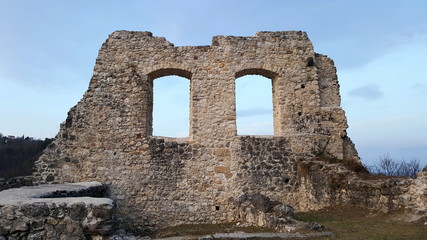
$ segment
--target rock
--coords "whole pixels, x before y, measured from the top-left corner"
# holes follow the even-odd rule
[[[47,220],[43,219],[40,219],[42,220],[37,220],[33,221],[30,223],[30,227],[32,231],[40,231],[44,229],[45,221]]]
[[[49,209],[46,203],[42,202],[30,202],[32,203],[25,204],[19,207],[21,208],[19,209],[24,215],[32,217],[45,217],[49,215]]]
[[[238,198],[236,202],[237,207],[238,211],[238,215],[240,219],[247,223],[257,226],[270,228],[280,232],[288,232],[292,229],[295,229],[298,222],[292,218],[294,210],[292,206],[285,204],[272,200],[268,197],[259,193],[249,194],[250,193],[245,193]]]
[[[39,233],[32,233],[28,235],[27,240],[44,240],[45,238],[43,233],[41,232],[37,232]]]
[[[257,193],[250,195],[249,200],[251,202],[255,209],[259,210],[265,213],[272,209],[273,205],[274,207],[274,202],[271,201],[268,197],[258,193]]]
[[[105,189],[101,183],[93,182],[88,183],[43,185],[34,187],[24,187],[16,189],[10,189],[0,192],[0,235],[7,239],[31,239],[35,240],[42,239],[87,239],[93,236],[105,236],[113,233],[113,214],[115,206],[112,200],[105,198],[79,197],[47,198],[45,196],[58,196],[58,192],[61,192],[61,196],[91,194],[91,189],[96,188],[95,192],[99,193],[100,186]]]
[[[11,233],[20,232],[24,232],[28,231],[29,226],[28,225],[25,220],[24,222],[23,220],[25,219],[20,220],[22,221],[15,221],[13,225],[12,224]]]
[[[306,229],[317,231],[325,231],[326,229],[327,228],[322,225],[318,223],[314,222],[310,222],[306,224]]]
[[[293,216],[294,212],[294,208],[292,206],[284,204],[279,204],[273,207],[273,211],[277,214],[277,216],[282,218],[286,217]]]
[[[76,221],[81,221],[87,217],[88,211],[88,210],[84,202],[76,202],[78,203],[73,203],[68,206],[68,214],[70,217],[72,219]]]
[[[0,178],[0,191],[6,190],[12,188],[18,188],[24,186],[32,186],[34,185],[33,180],[34,182],[34,178],[31,176],[22,176],[18,177],[10,178],[3,179],[5,178]]]

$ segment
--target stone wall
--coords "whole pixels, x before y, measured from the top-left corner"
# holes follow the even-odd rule
[[[110,235],[113,231],[113,224],[114,204],[111,199],[104,198],[100,195],[106,195],[106,187],[100,183],[92,182],[86,183],[37,186],[38,187],[25,187],[6,190],[0,192],[0,239],[90,239]]]
[[[327,183],[320,189],[312,189],[314,179],[304,177],[300,170],[304,163],[314,161],[319,155],[332,157],[340,162],[359,164],[358,155],[353,144],[346,134],[347,124],[344,112],[340,106],[339,86],[333,61],[324,55],[315,53],[306,33],[297,31],[281,32],[259,32],[252,37],[215,36],[210,46],[176,47],[162,37],[154,37],[150,32],[136,32],[119,31],[112,33],[100,49],[89,88],[77,105],[70,110],[67,117],[54,141],[37,161],[34,176],[41,183],[56,183],[90,181],[100,181],[110,186],[112,198],[117,201],[117,212],[123,226],[133,230],[143,231],[160,227],[185,223],[216,223],[236,220],[234,199],[244,194],[260,193],[274,200],[292,205],[298,210],[316,209],[331,204]],[[166,138],[152,135],[153,82],[157,78],[169,75],[177,75],[190,80],[190,126],[188,138]],[[272,79],[274,130],[274,136],[238,136],[236,129],[235,78],[256,74]]]
[[[407,220],[413,221],[422,218],[427,218],[427,168],[420,172],[415,179],[404,177],[377,175],[370,175],[363,166],[349,162],[346,163],[338,162],[334,159],[322,157],[317,157],[310,161],[306,160],[299,162],[297,172],[299,187],[297,188],[298,204],[294,205],[300,210],[315,210],[330,206],[351,205],[357,206],[387,213],[399,212],[405,214]]]
[[[0,191],[6,190],[12,188],[18,188],[24,186],[33,186],[34,184],[33,182],[34,180],[32,176],[19,176],[21,177],[7,178],[0,178]]]

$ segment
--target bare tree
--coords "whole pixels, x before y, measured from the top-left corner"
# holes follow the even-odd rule
[[[421,170],[420,163],[420,161],[414,158],[407,162],[402,162],[401,165],[400,175],[404,176],[408,176],[412,178],[416,178],[417,173]]]
[[[379,172],[385,175],[393,176],[397,176],[400,171],[401,167],[401,164],[395,161],[387,154],[381,157],[377,167]]]
[[[420,161],[414,158],[408,162],[403,160],[399,162],[399,161],[394,160],[387,154],[380,157],[378,164],[372,166],[368,166],[367,169],[372,173],[377,174],[381,174],[389,176],[404,176],[414,178],[416,178],[417,173],[421,170]]]

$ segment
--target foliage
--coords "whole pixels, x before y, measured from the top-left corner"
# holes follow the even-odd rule
[[[417,159],[412,159],[408,162],[403,160],[401,161],[397,161],[393,159],[387,154],[380,157],[379,161],[376,165],[368,166],[367,167],[370,172],[374,174],[378,174],[390,176],[402,176],[407,177],[416,178],[417,173],[421,171],[420,161]]]
[[[44,140],[39,140],[24,136],[16,138],[12,137],[7,137],[0,133],[0,178],[10,178],[12,177],[30,175],[33,170],[34,163],[38,158],[41,154],[44,149],[52,142],[52,139],[47,138]]]

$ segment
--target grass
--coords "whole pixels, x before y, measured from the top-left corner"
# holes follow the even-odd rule
[[[154,233],[151,237],[158,238],[163,238],[175,236],[193,236],[212,235],[216,233],[232,233],[238,231],[249,233],[258,232],[256,233],[265,232],[272,232],[272,230],[267,228],[255,227],[239,227],[234,223],[226,223],[222,224],[196,224],[182,225],[164,228]]]
[[[316,222],[325,226],[327,230],[333,233],[333,237],[311,238],[304,238],[311,240],[427,240],[427,220],[409,223],[402,220],[402,214],[385,214],[351,206],[337,206],[317,211],[302,213],[295,213],[295,219],[306,222]],[[216,233],[229,233],[239,231],[248,233],[255,232],[274,232],[270,229],[255,227],[239,227],[232,223],[225,224],[211,224],[189,225],[182,225],[163,229],[155,233],[152,237],[158,238],[162,237],[181,236],[191,236],[212,235]],[[303,233],[314,232],[308,230],[303,230],[298,233]],[[269,240],[275,240],[270,237]]]
[[[329,239],[370,240],[427,240],[427,225],[424,224],[427,220],[409,223],[401,220],[401,215],[397,214],[392,215],[375,212],[360,208],[344,206],[337,206],[337,207],[325,209],[320,211],[304,213],[297,213],[295,217],[298,220],[310,222],[317,222],[327,227],[328,231],[332,231],[335,236],[321,239]]]

